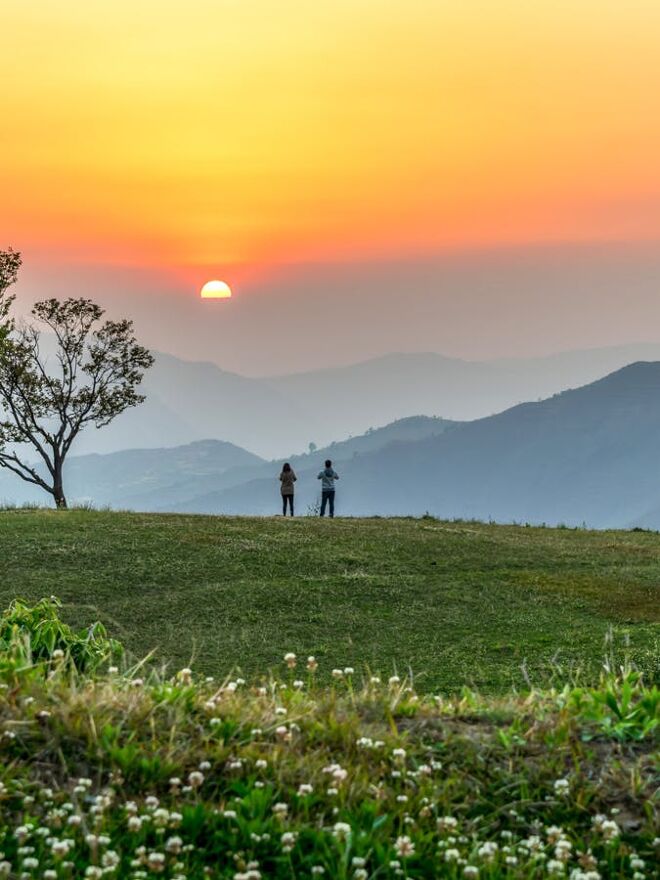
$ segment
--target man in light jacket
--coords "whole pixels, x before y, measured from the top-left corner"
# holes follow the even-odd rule
[[[335,486],[335,482],[339,477],[332,467],[332,460],[325,460],[325,468],[319,472],[318,479],[322,481],[322,499],[320,513],[321,518],[325,515],[326,506],[329,505],[329,517],[334,518]]]

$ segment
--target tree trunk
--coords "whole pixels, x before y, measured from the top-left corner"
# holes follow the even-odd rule
[[[57,509],[67,509],[67,504],[63,489],[62,472],[62,463],[56,460],[55,465],[55,470],[53,490],[53,495]]]

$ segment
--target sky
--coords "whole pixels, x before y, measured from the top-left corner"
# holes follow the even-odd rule
[[[339,364],[394,350],[433,350],[474,359],[660,338],[660,120],[660,4],[655,0],[405,0],[279,0],[189,0],[185,3],[150,0],[42,0],[3,6],[0,77],[5,84],[0,129],[0,245],[22,250],[26,266],[18,289],[22,308],[41,295],[88,295],[133,317],[147,344],[187,357],[204,357],[251,376]],[[210,277],[229,281],[236,295],[220,303],[198,302],[198,289]]]

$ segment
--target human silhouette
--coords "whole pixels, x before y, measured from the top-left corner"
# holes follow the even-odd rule
[[[320,471],[317,478],[322,481],[322,499],[320,513],[321,518],[325,516],[326,506],[329,506],[329,517],[334,518],[335,490],[335,482],[340,478],[332,466],[332,460],[326,460],[324,469]]]
[[[287,504],[290,509],[290,515],[294,517],[294,484],[298,478],[288,462],[283,465],[279,478],[281,485],[281,493],[283,505],[283,516],[287,515]]]

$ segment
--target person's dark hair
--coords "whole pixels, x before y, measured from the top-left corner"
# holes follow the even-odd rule
[[[325,466],[326,468],[330,468],[332,465],[332,461],[329,459],[325,461]]]
[[[282,469],[284,473],[287,473],[291,471],[291,465],[287,462],[286,464],[285,462]]]

